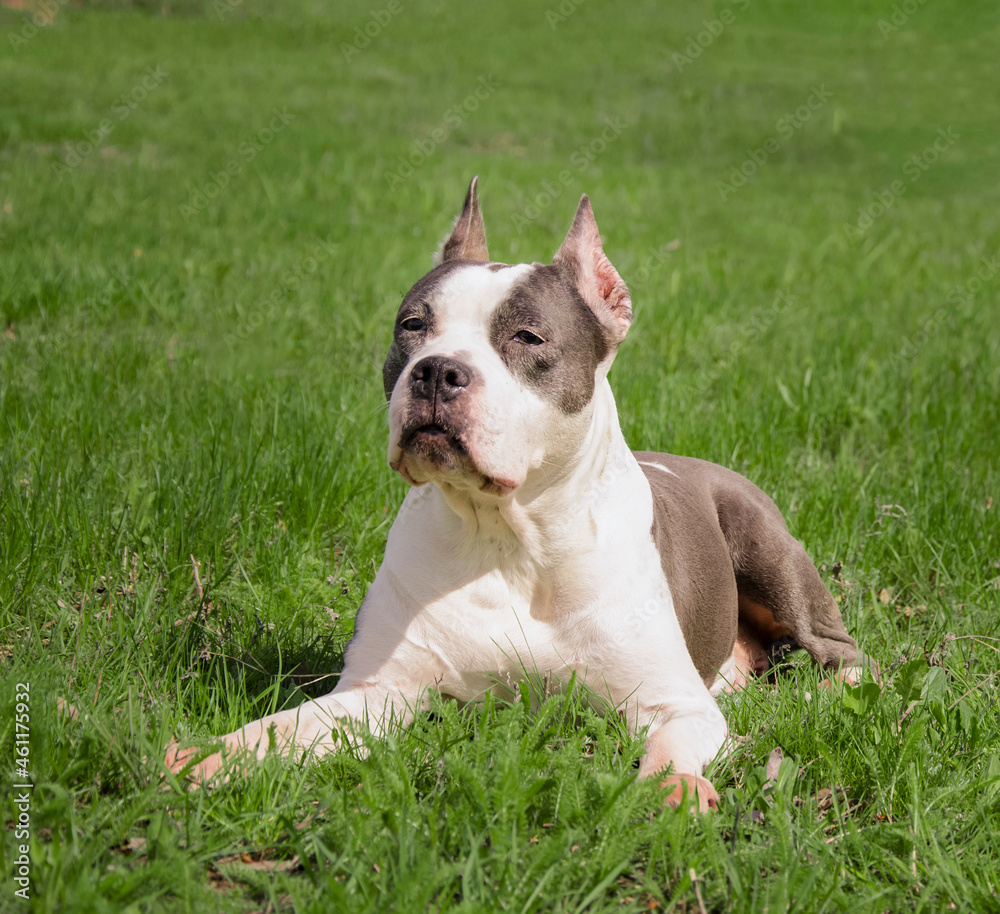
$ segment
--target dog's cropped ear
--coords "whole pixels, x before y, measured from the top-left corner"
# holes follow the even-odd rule
[[[478,177],[474,177],[471,182],[465,200],[463,210],[455,222],[449,235],[443,242],[435,259],[438,264],[457,259],[488,262],[489,258],[484,223],[477,195]]]
[[[632,303],[626,284],[604,253],[595,217],[588,196],[583,195],[570,230],[554,258],[554,264],[564,264],[572,270],[577,290],[605,326],[609,328],[618,343],[624,338],[632,322]]]

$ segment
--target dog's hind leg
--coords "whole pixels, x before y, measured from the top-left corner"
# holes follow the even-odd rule
[[[751,498],[746,491],[728,493],[717,500],[720,523],[730,548],[737,585],[740,629],[747,632],[767,650],[786,641],[805,649],[820,667],[852,683],[859,678],[865,661],[855,641],[847,632],[837,603],[823,583],[815,566],[801,545],[788,531],[780,512],[762,492],[755,489]]]

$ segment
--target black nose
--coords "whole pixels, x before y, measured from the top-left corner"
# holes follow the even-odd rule
[[[436,399],[445,402],[453,399],[462,393],[472,382],[472,371],[456,360],[442,356],[429,356],[419,361],[411,370],[409,385],[414,397],[432,401]]]

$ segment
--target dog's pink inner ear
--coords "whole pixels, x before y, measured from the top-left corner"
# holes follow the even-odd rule
[[[489,262],[485,228],[477,193],[478,177],[474,177],[470,184],[462,211],[449,234],[443,242],[436,259],[440,263],[458,259]]]
[[[554,263],[563,263],[572,268],[578,292],[606,326],[610,326],[618,342],[624,338],[632,322],[632,303],[626,284],[604,253],[595,217],[588,197],[584,195],[581,199],[574,221],[562,245],[554,257]]]

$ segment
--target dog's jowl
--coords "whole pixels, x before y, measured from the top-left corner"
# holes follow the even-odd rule
[[[589,200],[583,196],[568,234],[550,263],[508,265],[490,261],[474,179],[461,214],[440,250],[438,265],[404,296],[382,376],[389,405],[388,464],[412,486],[389,534],[385,558],[359,612],[338,685],[329,695],[247,725],[224,738],[224,748],[263,757],[271,745],[280,752],[331,752],[359,720],[376,732],[410,717],[433,689],[462,701],[474,701],[490,690],[500,692],[527,672],[564,684],[574,673],[598,699],[647,734],[639,775],[660,777],[673,804],[689,793],[703,810],[718,804],[717,792],[702,774],[726,740],[726,724],[713,696],[763,671],[773,644],[787,641],[805,649],[821,667],[851,679],[858,675],[860,654],[812,563],[769,498],[737,473],[693,458],[630,451],[623,438],[607,374],[633,319],[628,287],[605,255]],[[192,768],[196,780],[212,779],[223,762],[218,752]],[[170,749],[167,764],[183,771],[193,752]]]

